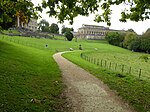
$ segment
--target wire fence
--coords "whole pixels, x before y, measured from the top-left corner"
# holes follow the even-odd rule
[[[82,53],[81,54],[81,58],[87,61],[103,68],[117,72],[124,74],[132,74],[139,78],[140,79],[148,79],[150,78],[149,76],[145,76],[146,73],[147,75],[147,71],[141,70],[143,69],[138,69],[133,67],[122,64],[115,63],[104,59],[101,59],[86,55]]]
[[[4,35],[0,35],[0,40],[2,40],[14,43],[26,46],[35,48],[43,50],[48,50],[53,52],[57,52],[68,51],[71,49],[69,48],[59,48],[59,45],[58,48],[52,48],[49,46],[48,45],[46,42],[42,42],[44,43],[40,42],[39,43],[37,42],[30,41],[30,40],[26,38],[32,38],[30,37],[19,37],[21,38],[25,38],[21,40],[21,39],[16,38],[13,36],[9,36],[9,37]]]

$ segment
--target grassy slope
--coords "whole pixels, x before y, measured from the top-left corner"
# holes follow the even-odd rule
[[[136,107],[139,112],[145,111],[150,109],[150,101],[149,103],[150,95],[149,97],[150,89],[150,85],[146,82],[137,80],[135,77],[131,76],[126,76],[125,78],[121,78],[115,73],[114,72],[103,69],[84,60],[80,58],[80,52],[75,53],[67,54],[66,55],[67,59],[68,58],[75,63],[78,64],[87,70],[94,74],[101,79],[110,86],[110,88],[117,90],[119,94],[129,101],[132,104]],[[66,50],[68,50],[70,47],[74,49],[78,49],[80,44],[81,44],[85,52],[91,55],[98,56],[103,54],[101,53],[105,53],[114,54],[115,56],[116,51],[120,53],[130,54],[131,52],[125,49],[124,49],[106,44],[106,42],[104,41],[94,41],[78,40],[78,42],[73,41],[71,42],[60,40],[37,39],[33,38],[13,37],[12,37],[6,36],[3,39],[1,36],[1,39],[5,40],[10,41],[28,46],[34,47],[45,51],[41,51],[43,52],[47,52],[46,51],[50,52],[50,55],[55,52],[56,49],[61,51]],[[99,50],[95,51],[100,53],[98,55],[94,53],[96,52],[94,51],[93,53],[94,48],[96,48]],[[48,48],[45,48],[45,44],[48,44]],[[136,53],[137,56],[139,56],[139,53]],[[106,58],[107,55],[106,54],[104,58]]]
[[[32,112],[51,111],[58,111],[59,106],[62,104],[62,100],[57,97],[59,96],[62,90],[60,71],[57,66],[52,57],[52,53],[45,51],[44,51],[29,47],[26,47],[21,45],[9,43],[2,41],[0,41],[0,92],[0,111],[3,112],[5,111],[10,112],[23,112],[25,111]],[[35,99],[38,100],[34,103],[31,102],[31,99]]]
[[[150,110],[150,90],[150,83],[145,81],[146,80],[139,80],[135,77],[131,75],[128,75],[124,77],[120,77],[123,76],[118,73],[114,73],[116,72],[105,70],[107,69],[100,68],[100,66],[95,65],[86,61],[81,58],[80,59],[80,55],[82,51],[78,51],[78,52],[69,53],[62,55],[74,63],[80,66],[96,76],[97,77],[102,80],[112,89],[117,91],[118,95],[122,96],[124,99],[134,106],[137,111],[142,112],[149,112]]]
[[[99,59],[107,60],[107,62],[112,62],[113,69],[115,67],[115,63],[119,64],[117,65],[122,65],[122,64],[126,66],[124,67],[126,72],[128,72],[130,67],[132,67],[132,72],[131,74],[138,77],[139,71],[141,68],[142,70],[142,74],[141,78],[146,79],[150,79],[150,60],[148,62],[145,62],[144,59],[139,58],[145,55],[146,55],[150,58],[150,55],[146,54],[133,52],[126,50],[118,51],[118,49],[114,50],[110,50],[103,49],[93,52],[88,52],[84,53],[85,55]],[[121,68],[120,69],[121,71]]]

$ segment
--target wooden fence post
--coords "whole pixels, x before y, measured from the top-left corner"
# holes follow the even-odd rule
[[[107,65],[107,61],[105,59],[105,69]]]
[[[140,68],[139,75],[139,79],[141,76],[141,72],[142,72]]]
[[[115,69],[116,71],[117,68],[117,64],[116,62]]]
[[[103,66],[102,62],[104,61],[101,59],[101,66]]]
[[[97,59],[97,65],[99,65],[99,59]]]
[[[129,74],[131,74],[131,70],[132,68],[130,66],[129,70]]]
[[[110,61],[109,69],[111,69],[111,63]]]

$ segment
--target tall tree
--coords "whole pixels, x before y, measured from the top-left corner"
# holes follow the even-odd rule
[[[95,21],[100,22],[107,22],[108,26],[109,25],[111,24],[110,20],[110,16],[112,12],[110,8],[111,5],[115,5],[124,4],[129,6],[130,7],[127,11],[126,7],[121,13],[121,16],[120,21],[125,22],[126,22],[127,19],[129,19],[133,21],[138,21],[148,19],[150,18],[150,0],[85,0],[87,1],[83,0],[43,0],[42,7],[44,8],[49,7],[49,11],[47,13],[50,15],[48,16],[53,16],[58,17],[59,21],[60,22],[64,22],[64,20],[70,20],[71,25],[72,24],[75,17],[79,15],[86,16],[87,16],[91,13],[95,14],[96,13],[98,13],[98,10],[102,8],[103,12],[99,14],[96,14],[95,20]]]
[[[38,23],[39,29],[40,30],[43,32],[50,32],[49,23],[49,22],[44,19],[43,19]]]
[[[59,34],[59,28],[57,24],[53,23],[52,23],[50,27],[50,32],[52,33]]]
[[[70,32],[75,30],[72,28],[65,27],[63,24],[62,28],[61,33],[64,34],[67,32]]]
[[[143,34],[143,37],[150,38],[150,28],[146,29],[148,30]]]
[[[29,21],[31,17],[36,17],[37,19],[37,12],[35,12],[34,5],[30,0],[0,0],[0,25],[3,29],[7,29],[12,26],[15,25],[16,20],[17,22],[17,17],[19,18],[20,22],[26,23],[29,22]]]

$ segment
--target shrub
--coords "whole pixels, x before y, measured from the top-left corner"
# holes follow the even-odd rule
[[[107,36],[105,37],[109,44],[115,45],[116,46],[120,46],[121,40],[120,36],[118,32],[109,32],[105,35]]]
[[[131,42],[130,47],[130,49],[135,51],[138,52],[143,52],[150,53],[150,38],[141,37],[141,38],[136,39],[136,40]]]
[[[66,31],[68,32],[65,32],[65,36],[69,42],[70,41],[72,40],[74,36],[73,35],[70,31]]]
[[[150,53],[150,38],[142,38],[141,41],[141,50],[144,52]]]
[[[136,52],[140,52],[141,50],[141,39],[137,39],[133,41],[132,41],[129,47],[129,49],[135,51]]]
[[[134,41],[135,41],[137,37],[136,33],[132,32],[128,32],[130,33],[127,33],[124,39],[123,43],[123,47],[126,48],[130,49],[130,44]]]

